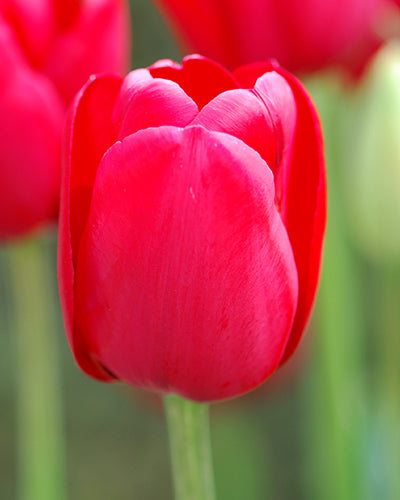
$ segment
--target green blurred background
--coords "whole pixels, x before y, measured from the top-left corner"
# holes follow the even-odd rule
[[[315,314],[300,349],[288,364],[257,390],[237,400],[212,405],[212,439],[218,500],[362,500],[366,499],[395,500],[400,497],[398,486],[399,396],[399,288],[396,269],[377,266],[355,248],[344,207],[342,187],[346,182],[346,170],[329,169],[334,163],[344,165],[345,151],[336,147],[344,127],[337,120],[338,94],[330,85],[311,82],[310,87],[320,108],[326,136],[330,197],[330,224],[326,248],[324,277]],[[63,429],[66,442],[67,498],[75,500],[131,499],[146,500],[173,499],[165,419],[161,402],[158,398],[120,384],[103,384],[89,379],[75,365],[65,337],[58,300],[56,273],[56,231],[44,236],[39,244],[53,270],[48,310],[54,310],[56,321],[54,336],[58,355],[55,359],[61,377]],[[13,304],[10,289],[10,246],[3,246],[0,254],[0,499],[17,499],[17,384],[21,381],[15,356],[16,346]],[[131,0],[133,39],[132,68],[146,66],[161,58],[180,59],[182,55],[157,12],[148,0]],[[43,284],[35,281],[31,286],[39,291]]]
[[[87,377],[75,365],[65,337],[58,300],[56,279],[54,271],[53,290],[53,301],[48,308],[55,308],[58,324],[55,332],[62,383],[62,411],[67,451],[67,468],[68,498],[76,500],[129,499],[168,500],[173,498],[166,427],[161,398],[121,384],[102,384]],[[212,427],[212,442],[218,499],[224,500],[277,499],[310,498],[305,480],[307,475],[303,444],[307,441],[302,400],[307,387],[303,365],[309,355],[300,351],[284,369],[258,390],[235,400],[213,405],[211,413]],[[17,458],[16,454],[17,434],[16,414],[17,398],[16,382],[18,366],[15,360],[15,340],[13,336],[13,310],[8,287],[8,248],[0,251],[1,269],[0,404],[0,499],[17,499]],[[55,270],[56,235],[52,234],[40,242],[41,249],[52,256]],[[305,352],[313,334],[309,333],[309,339],[305,341]]]

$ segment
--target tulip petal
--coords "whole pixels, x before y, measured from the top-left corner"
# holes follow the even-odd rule
[[[326,181],[323,152],[323,142],[319,119],[315,107],[303,86],[292,75],[281,69],[280,74],[285,77],[292,89],[296,101],[298,113],[298,121],[293,149],[292,167],[290,173],[287,199],[286,226],[292,246],[296,262],[299,278],[299,302],[291,334],[281,364],[292,356],[300,340],[307,323],[314,302],[320,271],[321,258],[322,254],[321,250],[325,232],[326,220]]]
[[[94,180],[99,163],[103,154],[115,140],[115,132],[111,117],[121,84],[122,79],[115,77],[109,76],[91,79],[77,96],[71,109],[66,128],[67,133],[66,154],[64,165],[60,209],[59,232],[59,250],[58,261],[61,302],[66,322],[66,327],[69,343],[79,366],[89,375],[102,380],[107,380],[111,378],[98,364],[87,355],[81,336],[74,322],[74,300],[73,293],[75,278],[76,260],[82,232],[86,223]]]
[[[292,355],[300,340],[310,314],[314,300],[319,276],[322,244],[325,230],[326,210],[326,184],[323,155],[323,143],[318,116],[308,94],[298,80],[282,69],[276,63],[269,62],[249,65],[238,69],[234,74],[243,85],[254,85],[258,78],[266,72],[272,69],[284,77],[290,86],[294,95],[297,107],[297,125],[295,133],[291,165],[287,180],[287,188],[286,205],[284,209],[286,226],[293,250],[299,277],[299,301],[292,332],[282,360],[282,364]]]
[[[281,75],[274,71],[269,71],[256,80],[254,87],[254,91],[264,104],[270,113],[279,146],[277,161],[273,171],[275,176],[275,187],[276,193],[275,202],[285,224],[286,222],[286,211],[289,176],[292,165],[292,157],[297,114],[296,104],[293,93],[288,83]]]
[[[192,55],[183,59],[181,65],[169,60],[160,61],[156,64],[148,68],[151,74],[155,78],[162,78],[176,82],[196,103],[200,109],[219,94],[227,90],[238,88],[239,86],[234,77],[220,65],[210,60],[200,56]]]
[[[159,392],[174,392],[195,400],[217,400],[237,395],[253,388],[273,372],[280,360],[290,332],[297,302],[297,273],[287,233],[274,204],[274,185],[272,173],[260,156],[241,141],[226,134],[208,131],[198,125],[185,128],[163,127],[141,131],[112,146],[102,159],[96,177],[89,217],[79,251],[75,291],[76,317],[85,343],[101,364],[118,377],[135,385]]]
[[[284,208],[284,199],[286,187],[287,172],[290,167],[291,154],[296,118],[296,106],[291,88],[283,77],[272,71],[265,74],[256,81],[254,89],[248,90],[241,89],[224,92],[218,96],[205,106],[192,123],[204,125],[207,129],[224,132],[239,138],[258,152],[271,168],[275,176],[276,203],[280,210]]]
[[[253,88],[257,82],[258,78],[262,77],[265,73],[276,70],[278,73],[280,68],[279,64],[272,60],[267,60],[269,61],[258,62],[247,64],[239,67],[235,69],[232,73],[235,78],[243,88]]]
[[[183,90],[179,85],[171,81],[159,78],[154,79],[147,70],[136,70],[126,77],[123,83],[113,119],[118,127],[118,140],[141,129],[163,125],[185,126],[191,122],[198,113],[197,105]]]
[[[209,130],[228,133],[240,139],[259,153],[273,171],[278,160],[280,145],[277,140],[277,136],[275,132],[275,125],[267,107],[255,94],[248,90],[242,89],[237,89],[224,92],[216,97],[204,107],[192,122],[193,125],[202,125]]]

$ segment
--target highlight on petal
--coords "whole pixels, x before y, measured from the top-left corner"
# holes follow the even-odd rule
[[[166,60],[148,68],[151,74],[155,78],[162,78],[176,82],[196,103],[200,109],[219,94],[227,90],[238,88],[240,87],[234,77],[220,65],[210,60],[200,56],[192,55],[183,59],[182,65]]]
[[[224,132],[240,139],[260,154],[270,168],[274,171],[280,154],[279,150],[281,146],[277,141],[275,130],[275,125],[268,109],[262,100],[257,97],[253,92],[243,89],[238,89],[225,92],[217,96],[204,107],[192,122],[192,124],[203,125],[206,129],[214,131]]]
[[[130,94],[132,90],[136,85],[140,85],[153,80],[153,79],[150,73],[147,69],[137,69],[129,72],[123,80],[121,85],[119,94],[114,107],[113,116],[113,120],[117,129],[118,129],[118,122],[123,114],[125,109],[129,105]]]
[[[86,223],[93,185],[98,165],[104,153],[114,141],[116,134],[111,117],[120,88],[123,79],[112,76],[106,76],[90,79],[77,96],[71,109],[66,128],[67,132],[60,207],[58,269],[60,286],[60,294],[69,342],[77,362],[87,374],[102,380],[108,380],[112,378],[96,363],[88,355],[74,321],[74,301],[73,294],[75,275],[76,260],[82,232]]]
[[[118,140],[141,129],[165,125],[184,126],[190,123],[198,113],[198,108],[194,101],[189,97],[179,85],[174,82],[160,78],[153,78],[147,70],[135,70],[125,79],[121,89],[117,104],[114,112],[113,119],[118,128]]]
[[[297,273],[287,233],[275,207],[273,175],[259,155],[241,141],[227,134],[206,131],[203,127],[191,126],[184,129],[164,127],[137,132],[111,147],[102,160],[97,173],[88,221],[80,247],[76,275],[75,298],[77,323],[85,344],[100,363],[119,378],[138,386],[163,392],[174,392],[195,400],[216,400],[238,395],[258,385],[277,367],[288,339],[297,304]]]
[[[285,223],[286,220],[287,190],[288,180],[290,176],[290,171],[292,167],[292,153],[294,142],[295,129],[297,124],[297,111],[296,104],[293,93],[290,86],[286,80],[275,71],[269,71],[258,78],[254,86],[254,92],[262,101],[269,111],[274,128],[275,135],[278,146],[277,148],[278,156],[276,163],[273,167],[275,179],[275,190],[276,188],[275,202]]]
[[[286,177],[286,171],[290,166],[290,151],[293,141],[294,130],[296,122],[296,106],[291,89],[285,79],[273,71],[266,73],[255,82],[254,88],[233,90],[222,93],[205,106],[194,120],[192,124],[201,124],[210,130],[225,132],[239,138],[258,152],[271,168],[276,178],[275,183],[278,190],[276,195],[279,206],[284,193],[284,184],[281,180]]]

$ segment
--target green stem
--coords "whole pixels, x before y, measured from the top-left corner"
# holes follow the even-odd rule
[[[363,477],[365,454],[366,402],[362,376],[363,368],[363,350],[362,329],[359,299],[361,291],[356,262],[349,251],[336,213],[331,210],[328,236],[326,241],[324,266],[319,295],[317,316],[318,334],[316,341],[313,380],[313,393],[314,427],[313,431],[314,445],[318,449],[316,463],[321,469],[314,479],[319,480],[317,498],[332,499],[368,498]]]
[[[168,426],[172,465],[176,500],[215,500],[210,440],[208,405],[195,403],[176,396],[165,396],[164,401]]]
[[[310,481],[313,491],[311,498],[323,498],[329,500],[358,498],[371,499],[364,472],[366,459],[367,397],[363,375],[365,368],[365,350],[364,317],[361,300],[363,289],[359,263],[351,248],[346,230],[346,216],[339,174],[342,151],[341,95],[333,88],[326,87],[322,81],[314,93],[324,124],[328,181],[328,222],[323,265],[316,315],[317,332],[314,350],[314,360],[307,388],[306,403],[309,442],[307,447],[312,463],[312,477]]]
[[[14,313],[11,322],[15,346],[16,364],[17,420],[18,444],[18,499],[23,500],[62,500],[66,498],[63,430],[61,422],[61,393],[58,355],[56,343],[57,326],[56,319],[56,293],[52,278],[53,274],[51,263],[55,266],[55,262],[50,252],[52,248],[49,240],[36,240],[15,245],[8,250],[9,273],[11,281]]]
[[[400,369],[400,313],[399,309],[400,297],[400,274],[398,268],[386,267],[376,267],[376,281],[374,301],[376,305],[375,330],[373,339],[377,365],[374,379],[375,387],[373,411],[376,415],[374,420],[377,430],[376,434],[379,438],[379,451],[382,455],[380,460],[381,468],[376,487],[376,495],[382,498],[400,498],[400,480],[398,472],[400,461],[400,433],[399,429],[400,411],[400,396],[399,391]]]

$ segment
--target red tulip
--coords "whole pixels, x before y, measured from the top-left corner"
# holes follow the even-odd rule
[[[274,58],[288,70],[301,73],[313,71],[332,65],[344,65],[354,71],[358,70],[380,44],[375,29],[382,12],[391,0],[190,0],[155,0],[155,2],[170,19],[174,29],[188,50],[197,51],[220,62],[230,68],[243,64]]]
[[[125,0],[88,0],[84,2],[77,0],[0,0],[0,183],[1,187],[0,204],[0,239],[22,234],[45,222],[56,219],[58,209],[60,182],[60,147],[65,111],[74,95],[85,82],[90,74],[96,72],[125,72],[129,63],[129,30]]]
[[[316,291],[325,221],[325,181],[320,129],[315,109],[298,81],[273,63],[241,68],[232,75],[210,60],[191,55],[181,65],[164,60],[147,69],[133,71],[124,79],[104,75],[90,80],[76,98],[67,127],[68,136],[61,199],[59,239],[59,271],[61,300],[70,344],[80,368],[93,377],[106,382],[117,379],[160,393],[176,393],[198,401],[223,399],[244,393],[262,382],[294,352],[305,327]]]

